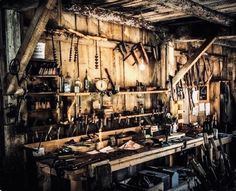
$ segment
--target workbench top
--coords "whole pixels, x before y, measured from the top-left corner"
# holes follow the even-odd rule
[[[79,180],[81,175],[86,175],[84,174],[90,173],[88,169],[92,166],[97,166],[110,163],[112,172],[117,171],[122,169],[149,161],[166,156],[202,145],[204,143],[202,135],[198,137],[194,138],[186,137],[180,141],[176,140],[171,141],[168,145],[161,147],[150,147],[146,146],[140,149],[136,150],[129,151],[125,150],[118,150],[114,152],[110,153],[102,153],[91,155],[85,154],[84,156],[80,156],[78,160],[81,160],[81,166],[76,169],[65,169],[63,175],[65,179],[75,180]],[[41,159],[37,160],[37,164],[42,173],[56,175],[58,173],[53,166],[52,163],[45,159],[39,160]],[[226,134],[222,138],[222,144],[226,144],[231,142],[232,135]],[[215,140],[216,145],[219,146],[219,141]],[[209,139],[213,137],[212,135],[209,135]]]

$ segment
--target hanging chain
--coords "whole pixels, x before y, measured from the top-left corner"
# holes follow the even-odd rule
[[[95,60],[95,69],[98,69],[99,65],[98,58],[98,51],[97,50],[98,46],[98,42],[96,40],[96,47]]]
[[[53,51],[52,49],[53,53],[53,58],[56,63],[57,63],[57,55],[55,45],[54,38],[54,34],[52,30],[51,34],[52,46]]]

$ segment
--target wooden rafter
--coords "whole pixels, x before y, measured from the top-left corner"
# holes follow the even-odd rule
[[[236,41],[226,40],[221,39],[217,40],[214,44],[217,44],[218,45],[227,47],[236,49]]]
[[[203,40],[210,36],[215,35],[216,35],[218,39],[228,39],[235,38],[236,36],[236,28],[235,26],[227,27],[214,24],[210,24],[202,22],[190,23],[189,22],[187,26],[184,22],[178,25],[174,23],[169,24],[168,26],[168,30],[169,34],[173,40],[178,41],[178,40],[183,41],[199,40]]]
[[[96,19],[107,22],[110,22],[118,24],[122,24],[134,27],[143,28],[150,30],[155,31],[155,28],[150,22],[146,21],[119,13],[120,12],[110,11],[110,10],[97,7],[95,7],[88,5],[83,5],[75,4],[68,8],[66,8],[66,12],[67,11],[75,12],[77,14],[95,18]]]
[[[234,20],[228,17],[221,13],[204,6],[192,1],[193,0],[147,0],[148,2],[153,3],[161,4],[169,7],[174,9],[174,10],[182,12],[188,15],[192,15],[205,20],[215,23],[223,25],[228,26],[232,25],[234,22]]]
[[[28,1],[22,0],[21,1],[15,0],[0,0],[0,7],[6,9],[12,9],[20,11],[24,11],[29,10],[35,8],[37,8],[39,5],[39,0],[32,0]]]
[[[216,37],[211,37],[205,41],[201,46],[187,62],[177,73],[174,77],[172,83],[174,87],[183,77],[191,68],[199,59],[205,52],[213,43],[216,39]]]
[[[57,0],[48,0],[45,4],[41,5],[36,11],[35,15],[31,22],[30,26],[28,29],[22,44],[21,45],[16,55],[16,59],[18,60],[20,64],[19,79],[21,79],[24,72],[30,59],[39,40],[41,35],[42,34],[49,19],[51,10],[55,7],[56,1]],[[7,94],[13,93],[16,90],[17,86],[17,81],[16,77],[12,76],[12,77],[8,79],[7,86]]]
[[[173,19],[182,18],[186,17],[186,14],[180,12],[178,13],[160,14],[153,15],[152,17],[146,19],[152,22],[164,21]]]

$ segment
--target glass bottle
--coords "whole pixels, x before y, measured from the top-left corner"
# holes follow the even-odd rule
[[[71,77],[67,71],[67,75],[65,77],[63,87],[64,85],[64,92],[71,92],[72,86],[72,81]]]
[[[89,91],[89,82],[88,78],[87,69],[86,72],[84,80],[84,91],[87,92]]]
[[[82,84],[79,78],[77,78],[74,83],[74,91],[75,93],[79,93],[81,91],[82,85]]]

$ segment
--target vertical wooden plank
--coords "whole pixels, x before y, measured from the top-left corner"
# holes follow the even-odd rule
[[[112,39],[120,41],[122,41],[122,25],[112,24]]]
[[[99,34],[98,24],[98,20],[93,18],[89,18],[88,21],[88,34],[92,35],[96,35],[95,36]]]
[[[62,24],[61,22],[62,26],[65,26],[63,27],[71,29],[75,30],[76,29],[75,24],[75,19],[76,15],[72,13],[68,12],[63,12],[62,17],[62,22],[61,20]]]
[[[4,53],[3,36],[3,24],[2,15],[3,13],[1,9],[0,12],[0,116],[3,116],[0,119],[0,162],[2,165],[2,161],[4,154],[4,116],[4,111],[3,89],[3,82],[6,71],[6,66],[4,60]]]
[[[81,181],[78,181],[70,180],[70,191],[83,191],[82,185]]]
[[[77,24],[77,29],[79,32],[87,34],[88,32],[88,18],[86,16],[82,16],[76,15],[77,20],[76,18]]]
[[[168,167],[173,167],[174,157],[173,155],[169,155],[165,157],[165,162]]]
[[[140,30],[142,30],[138,28],[134,28],[130,27],[129,30],[130,35],[128,36],[130,36],[129,41],[133,43],[137,43],[140,42],[141,32]]]
[[[160,65],[161,69],[161,77],[160,84],[162,88],[165,88],[166,86],[166,47],[163,43],[161,46],[161,67]]]
[[[84,85],[84,81],[86,70],[89,70],[89,66],[88,64],[90,59],[89,58],[89,47],[91,46],[85,45],[79,45],[79,64],[80,70],[79,68],[80,72],[80,79],[83,85]],[[89,97],[85,96],[86,97],[81,96],[81,106],[82,112],[88,112],[90,108],[88,106],[88,101],[90,100]],[[90,71],[88,74],[90,75]]]
[[[16,12],[11,10],[7,10],[5,14],[6,20],[7,20],[5,28],[6,32],[6,54],[6,59],[7,65],[9,65],[10,61],[15,58],[17,52],[20,47],[21,43],[20,23],[20,17],[19,13]],[[8,66],[6,67],[8,68]]]
[[[100,21],[99,24],[99,34],[103,37],[107,38],[108,39],[112,39],[113,35],[112,33],[113,27],[114,26],[110,23]]]
[[[49,60],[53,60],[53,54],[52,47],[52,43],[51,39],[47,39],[43,42],[47,43],[45,45],[46,49],[45,50],[45,58]],[[42,41],[44,40],[40,40],[40,42]],[[59,58],[58,56],[57,58]]]
[[[213,44],[212,47],[212,53],[216,54],[220,54],[221,55],[223,51],[223,50],[222,46],[217,45]]]
[[[44,177],[39,179],[38,180],[38,185],[40,190],[45,191],[50,191],[51,189],[51,176],[42,172],[39,165],[38,167],[37,165],[38,170],[36,171],[39,173],[38,177]]]
[[[173,42],[168,42],[167,45],[167,75],[169,75],[174,76],[176,71],[176,64],[174,54],[174,46]]]
[[[11,10],[6,10],[5,15],[5,20],[6,26],[5,26],[6,46],[6,51],[7,69],[9,66],[9,64],[11,60],[15,58],[16,55],[21,43],[20,38],[21,31],[20,30],[20,14],[15,11]],[[5,143],[5,149],[6,155],[10,155],[13,148],[14,151],[14,147],[18,146],[14,144],[14,136],[10,126],[6,125],[4,129]],[[11,99],[9,96],[5,101],[5,104],[6,108],[9,103],[17,104],[16,103],[16,101]],[[23,135],[19,137],[19,143],[24,143],[25,139]],[[5,76],[6,74],[7,73],[3,74]]]
[[[123,40],[127,42],[131,42],[132,41],[131,37],[130,33],[131,35],[130,30],[131,27],[124,25],[123,28]]]

